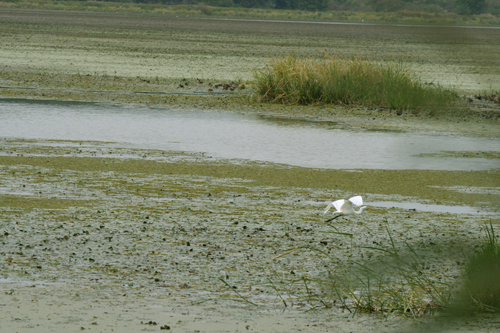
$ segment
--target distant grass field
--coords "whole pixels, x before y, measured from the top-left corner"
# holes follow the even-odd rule
[[[391,23],[418,24],[500,26],[500,17],[489,14],[475,15],[460,15],[452,13],[441,14],[437,13],[413,12],[359,12],[337,11],[314,12],[308,11],[227,7],[213,7],[202,4],[192,5],[172,5],[127,3],[100,1],[67,1],[45,0],[2,0],[0,4],[0,8],[14,8],[54,10],[89,11],[114,12],[144,13],[183,16],[237,18],[254,18],[284,20],[335,21],[358,22]]]
[[[401,62],[392,62],[385,64],[359,57],[349,59],[326,55],[322,60],[314,60],[307,58],[300,58],[294,55],[287,55],[282,57],[275,58],[262,69],[256,70],[254,83],[260,100],[286,103],[303,104],[327,104],[378,106],[401,110],[414,110],[443,108],[458,99],[458,94],[454,92],[435,85],[427,85],[418,80],[417,75],[409,70],[408,66]]]

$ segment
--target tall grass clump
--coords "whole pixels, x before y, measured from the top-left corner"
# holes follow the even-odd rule
[[[336,246],[344,251],[343,258],[332,256],[326,251],[309,245],[299,246],[284,252],[271,259],[276,260],[298,250],[307,250],[324,270],[315,276],[295,275],[286,277],[284,273],[286,269],[280,273],[273,270],[268,279],[269,287],[285,307],[298,306],[309,309],[316,309],[338,307],[345,309],[354,315],[364,313],[373,313],[382,315],[387,318],[390,314],[399,314],[415,318],[436,313],[448,314],[461,318],[465,315],[486,312],[500,313],[500,244],[496,236],[492,225],[486,229],[486,239],[480,246],[480,250],[469,256],[468,261],[463,273],[462,284],[458,286],[453,280],[445,281],[438,271],[432,268],[433,264],[424,253],[419,253],[406,240],[400,243],[395,240],[387,223],[388,244],[375,246],[355,246],[355,234],[340,232],[335,228],[331,233],[337,236],[350,238],[349,242],[338,242]],[[368,254],[368,260],[361,258],[356,260],[354,254],[357,249],[380,252],[375,258]],[[255,305],[229,285],[223,281],[229,289],[236,293],[244,302]],[[448,271],[445,266],[443,272]]]
[[[338,306],[349,311],[354,315],[361,313],[377,313],[386,316],[393,314],[401,314],[413,317],[419,317],[447,307],[451,296],[451,288],[449,284],[441,282],[429,271],[424,259],[406,241],[402,246],[396,244],[387,225],[386,229],[390,240],[386,247],[362,247],[365,249],[379,251],[381,255],[377,260],[370,263],[354,260],[350,253],[344,261],[339,262],[337,258],[333,258],[327,253],[316,248],[307,246],[295,248],[284,253],[275,259],[299,249],[309,249],[326,269],[325,273],[315,278],[300,277],[287,286],[288,290],[278,289],[286,284],[274,283],[273,288],[277,293],[293,295],[296,303],[303,303],[312,308],[316,308]],[[350,237],[351,241],[348,247],[349,251],[353,250],[353,234],[337,232],[332,232],[335,234]]]
[[[414,110],[429,109],[445,107],[457,99],[458,95],[437,85],[428,85],[419,81],[417,75],[409,70],[408,66],[401,61],[384,64],[359,57],[349,59],[329,55],[325,55],[322,59],[302,58],[295,55],[286,55],[270,59],[263,69],[255,69],[254,74],[254,82],[259,100],[284,103],[301,104],[319,104],[362,105],[372,107],[383,107],[400,110]]]
[[[463,276],[463,284],[460,297],[457,300],[456,304],[453,309],[457,315],[480,313],[481,312],[500,312],[500,244],[497,239],[494,232],[492,224],[486,230],[486,239],[478,251],[471,255],[468,259]]]

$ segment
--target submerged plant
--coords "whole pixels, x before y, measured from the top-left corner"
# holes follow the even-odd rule
[[[445,107],[457,99],[458,95],[437,85],[427,85],[419,81],[417,75],[410,71],[409,67],[402,62],[393,62],[385,64],[358,57],[350,59],[326,55],[320,60],[309,58],[300,58],[295,55],[286,55],[281,57],[274,58],[262,69],[254,71],[254,82],[259,100],[285,103],[304,104],[316,104],[320,103],[346,105],[359,105],[383,107],[400,110],[409,110],[432,109]]]

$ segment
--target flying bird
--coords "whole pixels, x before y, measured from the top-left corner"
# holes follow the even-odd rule
[[[330,219],[324,222],[331,221],[339,217],[344,215],[357,214],[361,214],[362,212],[368,206],[363,206],[363,201],[361,196],[355,196],[346,200],[342,199],[334,201],[327,206],[324,212],[325,215],[332,206],[337,210],[333,213],[339,213],[339,214]],[[362,206],[358,211],[354,210],[354,206],[355,207]]]

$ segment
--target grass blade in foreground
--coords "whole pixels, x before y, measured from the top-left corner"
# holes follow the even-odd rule
[[[259,306],[258,305],[248,300],[238,292],[223,279],[221,278],[218,279],[223,282],[228,288],[234,292],[245,302],[255,306]]]

